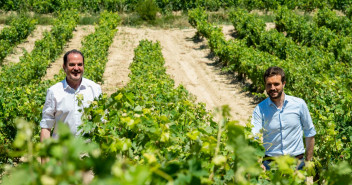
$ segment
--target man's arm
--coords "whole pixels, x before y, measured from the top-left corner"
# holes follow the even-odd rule
[[[306,160],[308,161],[312,160],[314,152],[314,145],[315,141],[314,137],[316,134],[316,133],[311,117],[307,106],[303,99],[302,101],[301,108],[301,121],[303,128],[305,138],[306,150]]]
[[[55,123],[55,115],[54,117],[56,110],[54,99],[54,96],[52,92],[53,91],[48,90],[45,102],[42,113],[42,119],[40,123],[41,131],[40,136],[40,140],[42,143],[44,139],[50,138],[51,132],[51,128],[53,128]]]
[[[54,98],[53,94],[49,89],[47,92],[46,100],[43,109],[42,115],[42,119],[40,123],[41,129],[40,137],[40,141],[42,142],[46,139],[50,138],[51,136],[51,128],[53,128],[55,121],[55,116],[54,116],[56,108],[55,107]],[[41,157],[41,163],[43,164],[47,162],[48,160],[48,158]]]
[[[42,127],[40,136],[40,140],[42,143],[45,139],[50,138],[51,133],[51,129],[47,128],[43,128]]]
[[[252,126],[252,131],[251,131],[253,135],[254,135],[256,139],[261,139],[262,141],[262,138],[259,138],[257,137],[260,132],[260,131],[262,128],[262,117],[259,106],[256,106],[253,112],[252,116],[251,123],[253,127]]]
[[[51,129],[47,128],[42,128],[41,130],[40,137],[40,141],[42,142],[46,139],[50,138],[51,134]],[[41,158],[41,163],[43,164],[47,162],[48,162],[48,158],[42,157]]]
[[[260,111],[259,106],[256,106],[256,107],[253,112],[251,121],[252,127],[252,134],[254,135],[255,139],[261,139],[260,140],[262,144],[263,141],[263,137],[261,137],[259,138],[258,135],[259,134],[261,129],[262,129],[262,117]],[[266,167],[262,164],[263,160],[261,157],[259,160],[258,158],[258,163],[260,164],[262,169],[265,171],[266,171]]]
[[[307,161],[311,161],[313,157],[314,151],[314,146],[315,140],[314,136],[310,137],[306,137],[305,139],[306,145],[306,153]]]

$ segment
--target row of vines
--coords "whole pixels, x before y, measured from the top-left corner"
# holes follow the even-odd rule
[[[286,5],[291,9],[299,8],[307,11],[311,11],[317,8],[325,8],[341,10],[349,15],[352,13],[351,5],[351,1],[347,0],[323,0],[319,1],[313,0],[195,0],[197,1],[191,0],[0,0],[0,9],[8,11],[10,10],[15,11],[32,11],[40,13],[50,13],[78,7],[83,11],[88,12],[99,12],[103,10],[114,11],[133,11],[139,3],[156,4],[160,8],[162,12],[169,11],[189,10],[200,6],[213,11],[221,8],[236,7],[240,6],[251,10],[254,9],[262,9],[266,10],[275,9],[281,5]]]
[[[189,13],[190,23],[198,30],[198,34],[207,38],[210,48],[224,65],[225,70],[236,72],[249,78],[253,83],[253,87],[259,91],[263,91],[262,75],[269,66],[280,66],[284,68],[289,79],[285,89],[288,94],[300,97],[306,100],[312,115],[313,121],[317,129],[315,153],[316,174],[336,172],[336,164],[351,165],[351,114],[351,92],[349,88],[351,74],[349,61],[341,59],[340,54],[331,52],[344,50],[349,44],[343,45],[344,49],[336,48],[342,46],[333,44],[337,38],[341,43],[345,37],[324,27],[315,26],[315,23],[309,23],[305,21],[300,22],[303,18],[299,17],[290,10],[280,7],[275,13],[276,30],[266,31],[264,22],[255,15],[249,14],[246,10],[238,9],[231,12],[230,16],[237,34],[237,39],[226,40],[220,28],[207,22],[207,14],[201,9],[197,9]],[[344,178],[351,179],[350,173],[345,178],[341,177],[330,182],[326,176],[320,176],[320,182],[326,181],[333,183]],[[312,42],[322,42],[319,38],[328,39],[328,48]],[[326,32],[314,32],[316,28],[326,30],[331,35],[325,35]],[[301,36],[308,36],[298,42],[293,35]],[[287,35],[283,34],[284,30]]]
[[[16,134],[15,117],[23,117],[28,120],[39,123],[41,116],[41,110],[45,100],[46,91],[50,86],[64,78],[64,73],[62,72],[52,80],[40,80],[44,75],[49,64],[54,61],[62,53],[64,45],[68,39],[72,37],[72,33],[77,23],[78,16],[78,12],[62,12],[61,16],[57,20],[50,33],[45,33],[43,39],[36,42],[34,50],[30,53],[25,53],[20,62],[16,64],[3,66],[0,74],[2,82],[1,83],[6,85],[1,90],[0,106],[1,112],[0,118],[1,122],[0,131],[1,155],[0,162],[10,162],[12,157],[8,155],[12,148],[12,143]],[[83,48],[80,49],[85,53],[87,64],[91,69],[86,71],[86,74],[93,79],[101,82],[102,76],[107,58],[107,52],[114,36],[119,19],[117,15],[112,13],[102,12],[98,26],[94,34],[87,36],[83,42]],[[38,127],[35,127],[36,136],[32,139],[38,141]]]
[[[21,16],[20,18],[12,20],[9,24],[9,27],[4,28],[1,32],[0,35],[0,64],[2,64],[4,59],[8,54],[12,52],[13,47],[20,43],[25,39],[27,38],[30,33],[34,30],[37,21],[24,16]]]
[[[83,184],[76,180],[80,178],[80,168],[87,169],[86,164],[79,159],[81,151],[86,152],[93,148],[91,144],[81,143],[79,140],[72,138],[69,132],[62,131],[64,139],[58,143],[52,141],[42,144],[38,142],[38,125],[12,118],[5,122],[3,129],[5,133],[5,130],[14,126],[18,133],[11,133],[7,137],[9,141],[7,143],[8,148],[3,148],[5,153],[2,157],[6,156],[11,158],[22,157],[26,157],[26,162],[22,162],[17,168],[12,169],[8,169],[9,163],[5,165],[5,169],[10,170],[4,172],[3,182],[6,184],[56,184],[60,183],[77,184]],[[116,27],[120,20],[118,15],[114,13],[102,12],[94,33],[84,38],[81,49],[85,54],[85,63],[91,69],[85,71],[90,78],[101,82],[102,73],[98,71],[104,71],[105,65],[107,61],[108,49],[117,30]],[[58,81],[61,81],[64,77],[62,70],[59,75],[55,76],[54,80],[42,81],[34,81],[22,86],[25,91],[20,91],[18,87],[15,95],[23,98],[17,100],[12,96],[8,96],[6,100],[12,100],[21,105],[29,100],[33,103],[31,105],[23,106],[23,111],[13,106],[13,111],[20,116],[37,123],[41,116],[40,112],[45,99],[45,93],[46,89]],[[50,156],[50,161],[45,165],[41,165],[36,158],[40,156]],[[67,14],[71,19],[67,18],[68,21],[74,21],[77,16],[77,11],[72,14]],[[21,112],[34,114],[31,118]],[[64,24],[75,27],[75,22]],[[72,166],[72,162],[76,162],[76,165],[80,167]],[[67,32],[72,34],[73,29]],[[30,112],[33,110],[38,110],[35,112]],[[64,35],[65,31],[60,33]],[[69,146],[74,148],[65,148]],[[66,154],[63,150],[67,151]],[[34,93],[34,95],[30,97]]]
[[[283,67],[287,73],[288,82],[285,88],[285,93],[303,98],[307,103],[317,130],[314,160],[304,171],[294,171],[297,160],[287,156],[275,158],[273,170],[264,172],[258,162],[264,154],[263,148],[259,142],[252,139],[249,127],[239,126],[236,121],[229,121],[229,109],[226,105],[217,111],[223,118],[218,122],[214,122],[210,113],[205,110],[205,104],[194,102],[194,97],[182,86],[175,87],[174,82],[166,73],[160,44],[143,40],[135,50],[135,56],[131,65],[130,83],[110,96],[103,95],[86,109],[83,117],[84,123],[81,127],[85,134],[81,137],[75,138],[63,124],[59,124],[60,139],[54,140],[49,139],[42,143],[38,143],[38,124],[41,118],[41,108],[44,103],[46,89],[65,77],[63,71],[52,80],[42,80],[47,68],[62,52],[66,41],[70,39],[78,21],[78,11],[63,11],[70,6],[92,7],[96,12],[114,6],[100,3],[138,3],[126,0],[96,1],[35,1],[18,1],[2,0],[0,4],[3,8],[7,6],[32,8],[39,7],[41,13],[55,11],[60,11],[51,31],[44,34],[44,38],[36,43],[33,52],[24,54],[19,63],[2,66],[0,73],[0,83],[4,86],[0,90],[0,161],[2,173],[1,179],[4,184],[84,184],[85,175],[91,170],[95,173],[91,184],[305,184],[307,176],[314,176],[316,182],[327,184],[351,184],[352,158],[351,154],[352,128],[351,124],[352,94],[350,88],[352,84],[351,51],[351,22],[349,18],[338,16],[335,12],[325,8],[319,9],[311,22],[289,10],[311,1],[231,1],[235,5],[239,3],[250,9],[250,5],[266,9],[274,8],[276,29],[265,31],[265,22],[247,10],[239,8],[230,12],[229,16],[236,31],[236,39],[227,40],[220,27],[209,23],[206,12],[201,8],[189,10],[189,23],[198,30],[198,35],[206,38],[212,51],[224,66],[224,70],[238,73],[241,77],[251,79],[253,89],[263,92],[262,75],[267,68],[274,65]],[[115,35],[120,18],[116,13],[102,12],[94,33],[84,38],[81,50],[85,56],[85,77],[103,83],[102,77],[107,59],[109,48]],[[22,41],[35,27],[36,21],[23,17],[13,22],[7,31],[2,31],[4,41],[12,44],[9,48]],[[347,7],[348,3],[344,1],[327,1],[314,2],[314,7]],[[200,3],[218,3],[222,6],[230,1],[207,1],[177,1],[177,5],[181,4],[190,9]],[[157,1],[159,7],[168,6],[174,1]],[[25,158],[17,165],[11,165],[12,159]],[[49,161],[42,165],[39,161],[39,157],[48,157]],[[25,7],[17,2],[32,3]],[[289,8],[279,6],[281,3],[288,4]],[[49,11],[42,7],[53,7]]]
[[[78,12],[62,12],[55,21],[52,30],[44,33],[44,39],[35,42],[35,47],[31,53],[25,53],[23,57],[20,58],[20,62],[15,64],[4,65],[0,72],[0,80],[2,85],[3,85],[0,91],[1,96],[0,101],[0,125],[1,161],[6,161],[8,157],[6,154],[6,149],[11,148],[11,143],[14,138],[16,133],[16,129],[13,121],[18,116],[27,118],[28,120],[39,121],[41,109],[40,106],[45,99],[46,85],[41,85],[41,77],[45,74],[47,66],[57,58],[62,52],[65,44],[72,36],[73,29],[77,23],[78,16]]]
[[[6,184],[82,184],[85,175],[91,168],[94,173],[94,178],[91,184],[243,184],[270,183],[285,184],[289,182],[293,184],[304,183],[306,172],[290,170],[287,165],[294,167],[297,162],[294,158],[276,158],[277,170],[264,173],[258,162],[258,157],[263,155],[263,150],[259,143],[246,138],[249,130],[228,119],[229,111],[227,106],[222,107],[218,113],[222,115],[223,119],[217,123],[212,121],[212,117],[205,109],[204,104],[196,104],[192,95],[182,86],[174,87],[174,82],[166,73],[160,44],[143,40],[135,50],[135,56],[132,64],[129,84],[108,97],[103,95],[89,107],[85,109],[84,123],[81,127],[86,134],[82,137],[75,138],[64,124],[59,124],[60,139],[53,140],[49,139],[42,143],[33,143],[33,124],[20,120],[15,121],[18,131],[14,145],[18,155],[26,154],[27,161],[14,168],[8,168],[2,181]],[[46,164],[40,164],[37,159],[44,156],[50,159]],[[326,177],[332,177],[329,173]]]

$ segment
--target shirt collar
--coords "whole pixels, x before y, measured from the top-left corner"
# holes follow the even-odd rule
[[[80,85],[77,90],[87,87],[87,83],[85,79],[85,78],[82,77],[82,80]],[[66,77],[63,81],[63,88],[65,89],[69,88],[74,89],[70,87],[67,82]]]
[[[289,97],[283,92],[284,96],[284,101],[283,106],[289,101]],[[269,106],[273,106],[271,105],[276,106],[274,102],[269,98],[271,97],[268,97],[268,102]]]

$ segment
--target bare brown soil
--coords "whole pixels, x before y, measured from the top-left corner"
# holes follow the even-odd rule
[[[207,47],[206,41],[196,42],[192,39],[196,31],[195,29],[171,29],[165,30],[146,28],[141,28],[119,27],[118,33],[110,50],[109,61],[107,64],[104,79],[103,91],[109,94],[115,92],[115,88],[122,88],[129,80],[128,76],[129,72],[128,66],[132,61],[134,55],[133,50],[138,44],[141,39],[146,39],[155,41],[159,41],[162,47],[162,52],[165,59],[165,65],[167,69],[167,73],[175,80],[176,85],[183,85],[189,91],[196,96],[198,102],[205,102],[208,110],[213,110],[224,105],[230,105],[232,118],[239,121],[243,126],[248,120],[254,107],[253,100],[247,93],[243,92],[241,83],[236,82],[231,75],[224,75],[215,64],[215,60],[209,57],[210,51]]]
[[[235,32],[234,27],[231,25],[223,25],[222,28],[222,30],[227,40],[232,39],[234,38]]]
[[[134,49],[138,44],[139,40],[143,39],[143,35],[138,33],[130,32],[132,28],[124,27],[118,27],[118,30],[111,46],[110,46],[108,59],[103,76],[104,83],[102,86],[103,92],[109,94],[116,92],[117,88],[121,88],[125,86],[130,80],[128,76],[130,72],[129,67],[133,59],[134,55]]]

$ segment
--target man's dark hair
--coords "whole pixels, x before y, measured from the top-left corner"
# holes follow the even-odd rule
[[[271,67],[270,67],[265,71],[264,76],[264,82],[266,82],[266,78],[269,77],[277,75],[280,75],[281,77],[281,79],[282,83],[286,81],[285,76],[284,70],[282,68],[275,66]]]
[[[84,55],[78,50],[75,49],[71,50],[65,53],[63,60],[64,60],[64,64],[66,67],[68,55],[72,53],[76,54],[80,54],[82,56],[83,60],[83,65],[84,63]]]

